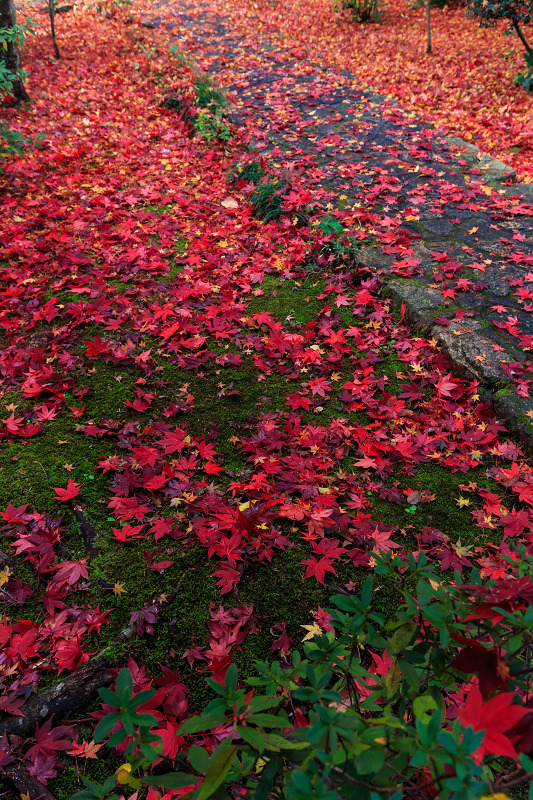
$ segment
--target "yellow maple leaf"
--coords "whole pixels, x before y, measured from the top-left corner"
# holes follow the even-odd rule
[[[12,574],[12,571],[7,565],[4,569],[0,570],[0,586],[2,586],[8,581],[11,574]]]
[[[457,498],[456,499],[457,503],[461,508],[470,504],[470,500],[461,496]]]
[[[127,593],[127,589],[125,588],[125,584],[118,582],[117,581],[114,585],[113,590],[114,595],[119,596],[124,593]]]
[[[308,631],[308,632],[302,640],[303,641],[309,640],[313,639],[316,635],[322,635],[323,631],[317,623],[314,623],[310,625],[301,625],[301,627]]]

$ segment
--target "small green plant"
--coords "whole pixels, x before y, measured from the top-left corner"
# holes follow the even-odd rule
[[[234,166],[228,175],[231,183],[243,185],[254,185],[249,197],[255,216],[265,222],[276,221],[283,215],[291,216],[294,225],[308,225],[310,219],[305,206],[306,197],[301,195],[298,191],[293,192],[286,176],[276,176],[269,172],[262,162],[251,161]]]
[[[267,176],[260,180],[250,198],[254,213],[257,218],[265,222],[275,221],[279,219],[283,213],[282,204],[282,199],[288,186],[285,178],[278,178]]]
[[[238,183],[242,182],[246,184],[251,183],[255,185],[259,184],[262,179],[268,174],[265,168],[260,162],[253,161],[243,164],[239,164],[232,168],[229,175],[229,180],[233,183]]]
[[[229,141],[231,137],[231,127],[224,117],[224,114],[218,109],[212,113],[208,109],[203,109],[197,114],[194,125],[196,131],[208,141],[220,140],[225,141]]]
[[[213,110],[227,107],[228,103],[227,99],[221,91],[212,82],[207,76],[197,76],[194,84],[196,92],[196,103],[199,108],[203,108]]]
[[[349,11],[353,21],[358,23],[375,22],[380,19],[379,0],[342,0],[342,8]]]
[[[346,234],[342,225],[335,217],[330,214],[324,214],[319,220],[315,227],[329,239],[321,246],[318,260],[319,264],[327,263],[330,267],[332,264],[352,267],[356,264],[357,248],[357,241],[353,236]]]
[[[101,785],[83,777],[82,782],[86,788],[74,794],[71,800],[119,800],[119,795],[112,792],[117,783],[127,783],[134,788],[141,788],[140,780],[130,777],[131,772],[144,769],[161,756],[161,739],[150,730],[158,723],[153,714],[139,713],[138,709],[154,697],[156,692],[151,689],[134,694],[132,674],[129,669],[122,669],[117,678],[114,692],[106,688],[99,690],[102,700],[114,709],[101,720],[97,726],[93,737],[95,744],[107,737],[108,747],[115,747],[128,740],[124,755],[130,758],[117,774],[109,776]],[[120,776],[124,772],[125,779]]]
[[[187,105],[183,98],[174,94],[170,94],[161,102],[160,106],[169,110],[175,110],[180,112],[184,111]]]
[[[229,141],[231,137],[231,127],[226,118],[228,103],[227,99],[219,89],[213,85],[209,77],[196,75],[190,96],[182,93],[171,93],[166,96],[161,103],[161,107],[178,112],[186,123],[193,127],[195,131],[209,141]],[[186,64],[183,58],[181,63]]]
[[[198,108],[194,122],[195,131],[209,141],[219,140],[228,141],[231,137],[231,128],[225,117],[228,106],[228,100],[220,89],[213,85],[212,81],[207,76],[201,75],[196,77],[194,84],[195,94],[195,104]]]

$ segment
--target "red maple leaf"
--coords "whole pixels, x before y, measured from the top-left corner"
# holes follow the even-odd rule
[[[52,727],[53,716],[41,725],[43,726],[36,725],[34,737],[36,743],[26,752],[26,758],[32,762],[39,756],[46,758],[52,756],[61,751],[66,752],[72,747],[72,738],[77,734],[76,727],[69,725],[60,725]]]
[[[460,385],[450,374],[442,377],[435,383],[435,387],[437,394],[439,398],[447,397],[451,397],[454,391]]]
[[[109,345],[110,343],[106,341],[102,342],[97,334],[92,342],[85,340],[84,343],[86,346],[88,358],[93,358],[104,353],[107,354],[109,351]]]
[[[474,673],[478,675],[480,690],[484,700],[498,689],[506,691],[507,687],[509,672],[507,661],[500,654],[496,647],[488,648],[478,641],[455,635],[454,638],[460,643],[466,645],[451,662],[451,667],[467,673]]]
[[[144,539],[148,537],[144,535],[140,535],[140,531],[144,528],[144,523],[137,526],[131,526],[128,522],[123,528],[119,529],[113,528],[113,535],[116,540],[122,543],[135,540]]]
[[[80,578],[88,579],[87,559],[83,559],[78,561],[64,561],[57,565],[51,566],[50,571],[55,571],[53,578],[53,583],[58,587],[65,585],[71,586],[75,585]]]
[[[52,487],[56,494],[56,498],[62,502],[72,499],[78,495],[80,490],[81,484],[77,484],[72,480],[68,480],[66,489],[60,488]]]
[[[81,637],[77,636],[73,636],[68,639],[59,639],[55,645],[54,654],[56,662],[58,666],[58,673],[60,673],[65,669],[74,670],[89,660],[89,653],[85,652],[81,646]]]
[[[333,568],[332,563],[329,559],[325,558],[318,559],[314,557],[298,562],[307,566],[305,578],[314,577],[322,584],[324,585],[324,579],[326,571],[330,572],[336,575],[335,569]]]
[[[504,756],[518,759],[518,755],[512,742],[505,734],[526,714],[530,713],[530,709],[511,704],[517,695],[510,693],[501,693],[483,704],[481,693],[477,685],[472,685],[469,690],[464,708],[458,711],[459,719],[464,726],[470,726],[477,731],[484,730],[485,734],[481,745],[476,752],[475,757],[479,763],[482,759],[485,753]]]

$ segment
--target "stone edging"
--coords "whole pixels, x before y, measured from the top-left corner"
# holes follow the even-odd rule
[[[477,163],[483,178],[488,182],[501,183],[508,181],[516,182],[516,173],[514,168],[491,156],[483,153],[474,145],[468,143],[456,136],[449,134],[443,137],[446,142],[462,151],[466,159],[473,165]]]
[[[460,377],[470,381],[476,380],[480,383],[484,398],[492,404],[497,414],[505,420],[509,429],[519,437],[529,453],[533,455],[533,397],[520,397],[503,369],[503,365],[512,356],[518,361],[524,357],[520,349],[515,352],[493,350],[491,338],[480,333],[481,323],[474,319],[469,318],[461,322],[453,319],[446,327],[434,323],[442,305],[442,295],[440,291],[419,285],[412,279],[392,279],[389,269],[395,259],[381,253],[370,246],[361,248],[358,252],[358,261],[365,267],[380,271],[379,279],[383,287],[383,295],[391,299],[394,307],[399,309],[403,303],[407,321],[425,335],[435,339],[450,359],[454,372]],[[423,256],[426,249],[420,242],[414,249],[419,251],[417,255]]]

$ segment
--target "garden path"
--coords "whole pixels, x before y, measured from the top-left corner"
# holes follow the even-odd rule
[[[247,17],[215,0],[201,4],[170,4],[165,1],[155,6],[157,16],[144,22],[149,28],[164,24],[174,32],[180,52],[190,55],[227,93],[232,103],[230,117],[249,147],[276,169],[297,178],[301,188],[321,197],[325,208],[362,208],[375,212],[379,243],[361,242],[358,261],[377,270],[387,292],[398,306],[404,305],[410,322],[442,343],[460,375],[481,381],[499,413],[522,438],[533,446],[533,400],[526,394],[533,339],[533,204],[533,186],[513,184],[514,170],[453,137],[449,137],[402,109],[394,100],[361,87],[362,77],[309,60],[307,53],[261,22],[258,10],[257,27],[251,31]],[[405,232],[404,246],[384,246],[387,231],[394,232],[397,243],[399,229]]]

